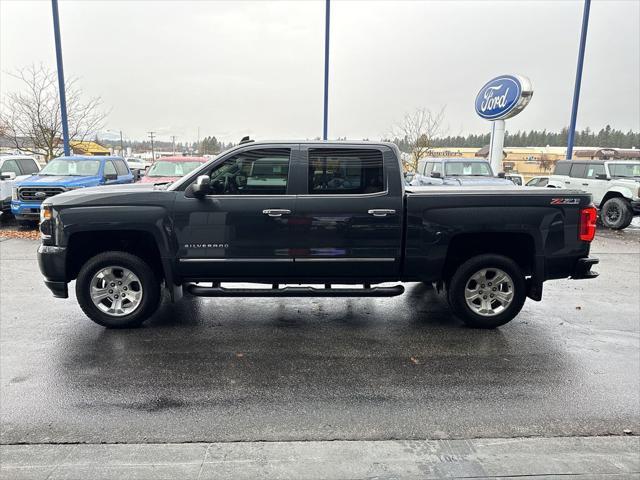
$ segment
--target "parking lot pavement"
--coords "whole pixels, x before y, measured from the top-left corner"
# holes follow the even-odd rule
[[[640,313],[640,231],[602,232],[593,245],[593,255],[601,258],[600,278],[590,281],[565,280],[546,283],[543,303],[528,301],[518,319],[494,332],[463,328],[432,291],[419,284],[409,284],[403,296],[387,299],[186,299],[177,305],[167,305],[144,328],[124,331],[105,330],[86,319],[73,299],[53,299],[42,282],[35,260],[36,241],[11,239],[0,242],[0,370],[1,440],[3,444],[76,442],[85,443],[144,443],[258,441],[439,439],[623,435],[623,430],[640,431]]]

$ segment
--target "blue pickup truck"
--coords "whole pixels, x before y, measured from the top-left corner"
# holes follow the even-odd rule
[[[39,172],[18,183],[14,188],[12,193],[11,210],[18,222],[25,225],[31,224],[39,219],[40,207],[43,200],[61,193],[79,188],[92,187],[103,185],[126,184],[134,182],[134,176],[123,158],[107,156],[67,156],[53,159]]]

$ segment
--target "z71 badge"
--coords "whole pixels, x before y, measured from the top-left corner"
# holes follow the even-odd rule
[[[552,198],[550,204],[553,205],[578,205],[580,202],[580,198]]]

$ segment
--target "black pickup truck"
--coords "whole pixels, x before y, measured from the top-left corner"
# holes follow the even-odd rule
[[[588,257],[597,217],[589,195],[578,191],[515,187],[405,187],[397,147],[392,143],[248,142],[227,151],[171,185],[127,185],[81,189],[54,196],[43,203],[40,227],[43,241],[37,254],[46,284],[56,297],[68,298],[68,283],[75,279],[76,296],[83,311],[95,322],[108,327],[134,327],[149,318],[160,305],[163,284],[173,302],[180,299],[184,291],[196,296],[275,297],[326,296],[393,296],[403,294],[402,282],[431,282],[446,296],[453,312],[470,326],[490,328],[505,324],[517,315],[527,297],[540,301],[544,280],[571,277],[578,280],[597,276],[590,267],[599,261]],[[261,285],[251,289],[228,284],[249,282]]]

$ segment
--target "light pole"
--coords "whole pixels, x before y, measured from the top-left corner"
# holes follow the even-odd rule
[[[58,7],[58,0],[52,0],[52,7],[54,34],[57,66],[57,72],[59,88],[63,140],[63,149],[65,157],[70,155],[69,134],[66,101],[62,54]]]
[[[152,157],[152,163],[155,163],[155,157],[154,142],[154,138],[155,132],[151,131],[147,133],[149,133],[149,137],[151,141]]]
[[[591,0],[585,0],[583,12],[582,27],[579,48],[577,68],[575,82],[573,99],[571,117],[568,135],[567,154],[567,159],[572,159],[575,136],[577,114],[580,92],[584,58],[588,25]]]
[[[323,127],[323,140],[327,141],[328,123],[328,96],[329,74],[329,56],[330,34],[330,0],[326,0],[325,10],[325,55],[324,62],[325,60],[324,79],[324,104]]]

